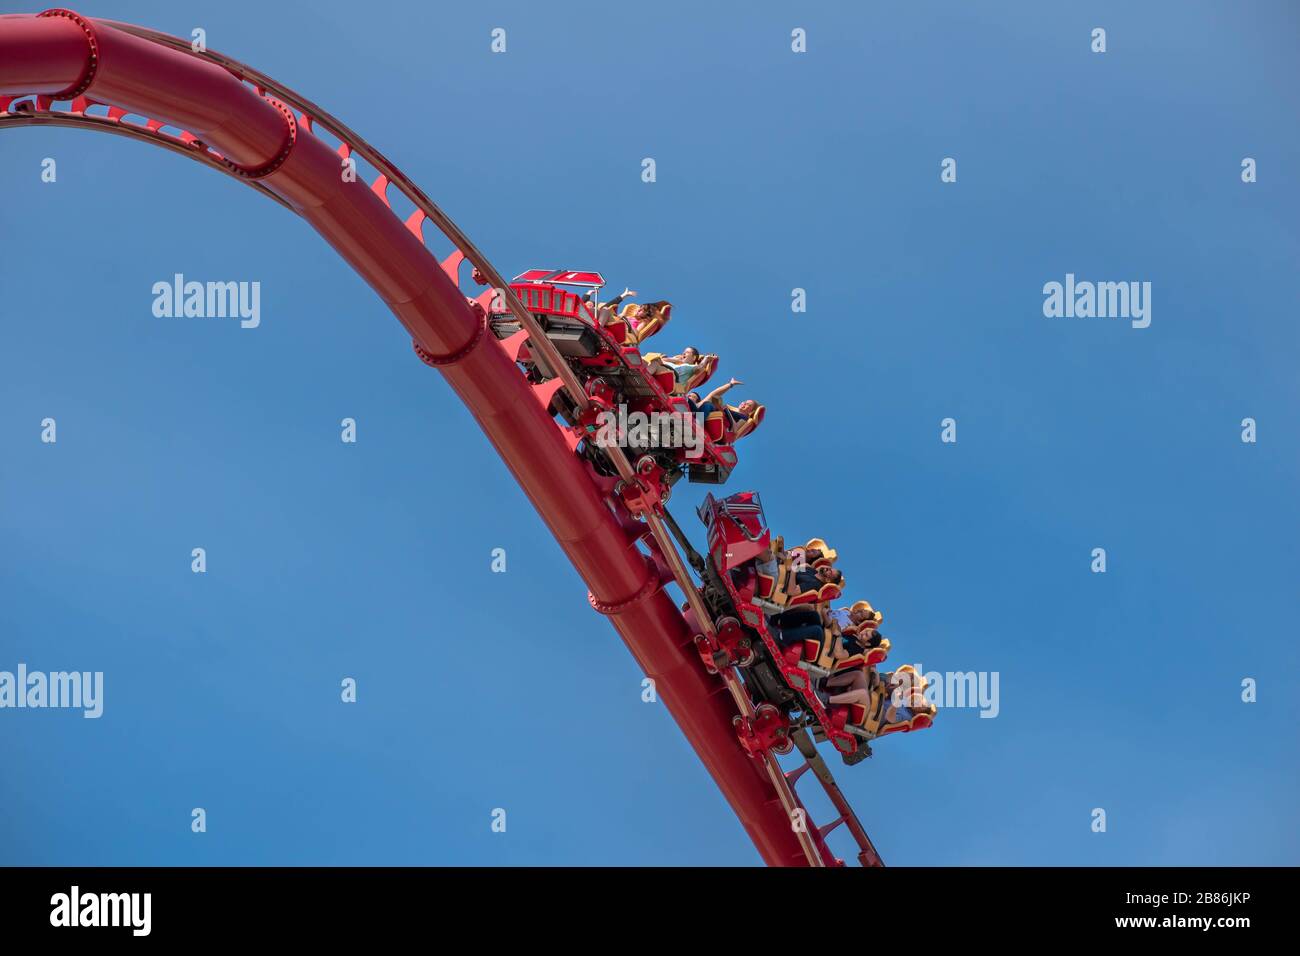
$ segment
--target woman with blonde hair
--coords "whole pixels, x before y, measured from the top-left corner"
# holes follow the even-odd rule
[[[697,392],[690,392],[687,396],[694,410],[704,415],[706,433],[711,441],[729,444],[753,432],[765,417],[765,407],[752,399],[746,399],[734,407],[722,401],[722,396],[731,388],[744,383],[733,377],[729,382],[715,389],[701,400]]]

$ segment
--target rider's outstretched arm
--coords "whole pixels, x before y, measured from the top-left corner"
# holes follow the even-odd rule
[[[730,381],[720,386],[703,399],[702,404],[712,404],[716,407],[721,407],[721,397],[730,389],[739,384],[743,384],[738,380],[733,377]]]

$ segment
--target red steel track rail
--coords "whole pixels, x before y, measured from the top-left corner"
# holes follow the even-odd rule
[[[590,590],[591,604],[613,623],[769,866],[836,864],[824,835],[847,820],[867,865],[880,865],[879,857],[816,753],[799,770],[784,774],[770,751],[751,757],[738,743],[732,720],[753,716],[753,705],[732,669],[713,676],[702,668],[685,618],[662,585],[674,579],[711,639],[711,624],[697,590],[661,519],[647,509],[644,524],[610,509],[607,484],[572,452],[571,440],[552,415],[550,404],[559,389],[579,409],[589,402],[575,375],[482,252],[411,180],[343,123],[264,74],[213,51],[194,52],[187,41],[140,27],[96,19],[59,9],[36,15],[0,15],[0,126],[49,125],[95,129],[151,142],[236,177],[305,219],[377,293],[408,331],[421,359],[441,372],[475,418]],[[486,329],[485,308],[493,296],[502,295],[535,359],[557,377],[540,385],[530,383],[515,364],[522,341],[505,348]],[[809,767],[816,771],[841,817],[828,827],[808,830],[791,822],[802,805],[792,784]],[[341,176],[342,162],[355,155],[378,173],[373,183]],[[484,292],[470,297],[460,290],[461,265],[467,260]],[[396,188],[416,209],[405,221],[391,208],[388,189]],[[431,223],[450,251],[441,259],[426,244],[425,223]],[[637,480],[620,448],[607,449],[624,482]]]

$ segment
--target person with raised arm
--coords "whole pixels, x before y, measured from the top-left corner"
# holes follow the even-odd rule
[[[729,445],[753,432],[761,422],[765,414],[765,407],[754,400],[748,398],[734,407],[722,401],[723,395],[735,386],[745,384],[734,377],[701,399],[696,391],[686,395],[694,410],[705,416],[706,432],[713,441]]]

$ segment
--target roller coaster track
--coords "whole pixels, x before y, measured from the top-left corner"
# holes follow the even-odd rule
[[[742,747],[737,730],[750,728],[757,717],[753,702],[733,667],[712,675],[702,667],[683,611],[687,609],[713,643],[712,619],[664,521],[648,503],[631,514],[605,478],[574,454],[575,441],[552,412],[563,402],[579,412],[591,403],[580,382],[533,317],[479,249],[413,182],[351,129],[311,102],[250,67],[212,51],[193,51],[190,42],[148,29],[54,9],[38,15],[0,15],[0,126],[63,126],[103,131],[159,145],[235,177],[308,221],[377,293],[409,332],[419,359],[440,371],[477,421],[587,585],[592,606],[610,618],[768,865],[837,865],[825,836],[843,823],[854,837],[862,865],[882,865],[876,850],[804,730],[792,734],[805,762],[792,772],[783,771],[770,747]],[[840,816],[822,828],[811,825],[794,784],[811,769]],[[500,342],[487,331],[487,307],[498,295],[522,328],[517,335]],[[605,448],[625,488],[648,490],[620,448]],[[340,175],[345,162],[359,157],[378,173],[372,182]],[[524,350],[551,377],[531,383],[516,364]],[[396,189],[415,209],[405,220],[391,206],[389,189]],[[462,266],[469,262],[472,282],[487,290],[472,296],[461,292]],[[687,599],[680,609],[663,587],[672,580]],[[429,246],[430,239],[449,249],[442,258]]]

